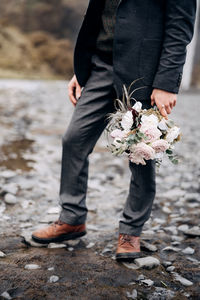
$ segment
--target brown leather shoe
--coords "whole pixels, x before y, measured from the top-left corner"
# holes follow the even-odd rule
[[[35,242],[39,243],[44,244],[59,242],[66,240],[74,239],[85,235],[86,233],[86,228],[85,224],[77,225],[70,225],[63,222],[59,220],[44,228],[36,231],[32,234],[32,238]]]
[[[119,234],[117,251],[116,252],[116,260],[120,260],[133,259],[137,258],[141,256],[140,247],[140,237],[138,236],[133,236],[125,234]]]

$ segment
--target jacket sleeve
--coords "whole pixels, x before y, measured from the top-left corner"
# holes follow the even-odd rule
[[[162,50],[160,59],[157,71],[154,78],[153,84],[153,88],[162,89],[174,93],[178,93],[182,77],[182,72],[186,57],[186,47],[190,42],[192,38],[194,29],[195,18],[196,10],[196,0],[166,0],[165,21],[164,37]]]

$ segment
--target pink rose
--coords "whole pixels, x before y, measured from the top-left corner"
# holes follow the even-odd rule
[[[110,134],[112,136],[110,137],[116,138],[117,137],[121,138],[125,137],[126,133],[125,131],[122,131],[118,129],[113,130]]]
[[[136,145],[132,147],[131,151],[132,151],[134,156],[136,157],[140,157],[147,160],[152,159],[154,159],[155,155],[155,151],[152,147],[148,145],[143,142],[141,142]]]
[[[134,155],[132,152],[129,156],[130,161],[138,165],[139,164],[146,165],[146,163],[142,157]]]
[[[155,151],[157,153],[161,152],[165,152],[169,147],[170,146],[168,142],[166,140],[162,139],[155,141],[152,143],[152,147]]]
[[[148,138],[146,141],[148,142],[152,142],[158,139],[159,139],[162,134],[162,133],[156,126],[148,127],[144,125],[143,125],[140,127],[140,131],[145,134]]]

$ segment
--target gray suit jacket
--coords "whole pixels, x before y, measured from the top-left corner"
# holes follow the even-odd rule
[[[135,87],[144,86],[148,87],[140,90],[134,96],[140,100],[144,100],[150,97],[153,88],[158,88],[174,93],[178,93],[181,81],[183,68],[186,56],[186,47],[192,38],[195,18],[196,6],[196,0],[121,0],[117,10],[113,49],[114,84],[120,98],[122,90],[122,84],[128,85],[134,80],[138,78],[142,78]],[[78,35],[74,53],[74,71],[81,86],[84,86],[90,74],[91,68],[91,57],[95,51],[96,39],[99,31],[101,19],[101,14],[104,2],[103,0],[90,0],[88,8]]]

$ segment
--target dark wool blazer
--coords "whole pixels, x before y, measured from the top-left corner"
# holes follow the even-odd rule
[[[134,80],[138,78],[142,78],[134,87],[147,86],[135,93],[135,97],[139,100],[145,100],[149,98],[153,88],[162,89],[174,93],[178,93],[181,81],[183,68],[186,56],[186,47],[192,39],[194,26],[196,7],[196,0],[121,0],[117,9],[113,48],[113,53],[114,85],[119,97],[121,97],[123,83],[127,86]],[[91,57],[95,51],[96,40],[100,27],[102,8],[103,10],[104,0],[90,0],[89,5],[77,38],[74,54],[74,71],[77,77],[79,83],[83,88],[90,76],[91,66]]]

